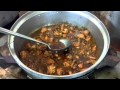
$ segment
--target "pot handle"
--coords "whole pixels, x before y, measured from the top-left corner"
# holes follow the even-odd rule
[[[95,68],[98,69],[99,69],[106,66],[113,67],[115,67],[120,61],[120,52],[115,50],[115,49],[110,47],[110,48],[106,56],[102,62]]]

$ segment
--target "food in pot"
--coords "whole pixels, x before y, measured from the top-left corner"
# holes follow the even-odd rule
[[[23,47],[20,52],[20,58],[23,63],[30,68],[36,71],[44,74],[53,75],[71,75],[82,71],[88,68],[95,63],[98,58],[97,49],[96,43],[94,39],[87,28],[75,26],[69,23],[65,22],[57,24],[46,26],[41,27],[40,29],[30,35],[34,38],[34,39],[45,42],[51,45],[55,45],[55,43],[58,43],[60,39],[67,39],[71,41],[72,45],[71,49],[67,52],[59,53],[54,53],[50,51],[47,47],[47,46],[40,44],[39,45],[31,42],[27,42],[27,40],[24,44]],[[57,48],[58,47],[57,44],[53,47]]]

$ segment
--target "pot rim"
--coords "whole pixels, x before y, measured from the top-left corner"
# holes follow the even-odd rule
[[[73,78],[87,74],[89,72],[99,65],[102,61],[106,55],[108,51],[110,43],[110,37],[106,27],[105,26],[97,17],[89,12],[85,11],[61,11],[64,12],[68,12],[78,14],[86,18],[87,18],[98,27],[102,34],[104,41],[104,45],[102,53],[96,63],[91,66],[87,69],[83,71],[70,75],[63,75],[59,76],[55,75],[49,75],[40,73],[29,68],[21,62],[19,58],[17,56],[14,49],[14,36],[9,35],[8,38],[8,47],[10,52],[12,56],[15,60],[16,62],[22,69],[27,70],[28,70],[29,73],[36,73],[34,74],[45,76],[51,78]],[[39,14],[45,13],[48,12],[52,12],[50,11],[30,11],[26,13],[19,18],[13,25],[11,29],[12,31],[17,32],[17,31],[24,22],[33,17]],[[57,13],[60,11],[53,11]]]

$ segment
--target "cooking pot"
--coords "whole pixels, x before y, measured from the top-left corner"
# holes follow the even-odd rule
[[[29,68],[20,61],[19,55],[21,47],[23,47],[24,39],[21,39],[17,37],[11,36],[9,34],[8,40],[8,44],[9,50],[12,56],[16,62],[31,78],[38,79],[68,79],[73,78],[80,77],[90,72],[96,68],[102,61],[106,55],[108,51],[110,43],[109,33],[104,25],[97,17],[90,13],[86,11],[32,11],[28,12],[18,19],[12,27],[11,30],[15,32],[22,33],[20,34],[28,35],[35,30],[36,30],[42,26],[52,24],[56,24],[62,22],[68,22],[73,24],[74,25],[87,27],[90,32],[96,41],[97,44],[99,57],[96,63],[87,69],[81,72],[75,74],[69,75],[55,76],[57,75],[48,75],[40,73],[37,72]]]

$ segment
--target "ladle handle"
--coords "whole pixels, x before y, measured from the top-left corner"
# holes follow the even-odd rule
[[[4,28],[0,27],[0,33],[6,34],[9,35],[7,34],[19,37],[25,39],[38,43],[40,43],[48,46],[49,48],[49,45],[45,43],[32,38],[19,33],[14,32]]]

